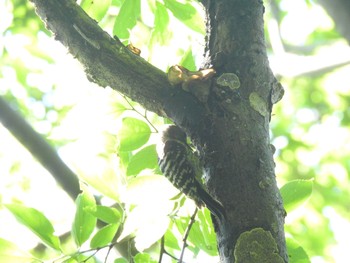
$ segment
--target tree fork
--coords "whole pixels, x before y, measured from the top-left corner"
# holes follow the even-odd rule
[[[109,86],[138,102],[147,109],[170,118],[178,125],[185,130],[197,147],[205,163],[207,186],[209,193],[224,205],[228,217],[228,221],[216,226],[219,253],[222,262],[247,262],[244,253],[250,250],[249,243],[259,244],[265,255],[269,253],[272,260],[277,254],[273,247],[277,244],[279,257],[284,263],[288,261],[283,228],[285,213],[275,178],[273,158],[269,138],[269,124],[271,109],[271,94],[276,81],[268,65],[265,45],[263,25],[263,3],[257,0],[227,0],[203,1],[207,14],[206,59],[204,67],[213,66],[217,73],[213,79],[211,93],[206,103],[201,102],[188,92],[172,87],[166,78],[165,74],[125,48],[118,39],[109,36],[72,0],[30,0],[35,4],[38,14],[55,35],[84,66],[88,77],[102,87]],[[263,255],[250,251],[254,254],[262,259]]]

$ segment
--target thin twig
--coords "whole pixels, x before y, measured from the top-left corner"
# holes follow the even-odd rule
[[[173,255],[168,252],[167,251],[165,248],[165,237],[164,235],[161,239],[161,243],[160,254],[158,263],[161,263],[162,261],[163,256],[164,254],[167,255],[173,259],[179,262],[179,259],[177,258]]]
[[[160,249],[160,253],[158,263],[161,263],[162,261],[163,255],[165,251],[164,244],[164,234],[161,239]]]
[[[105,263],[108,257],[109,253],[113,246],[117,244],[117,242],[113,242],[109,244],[101,247],[88,249],[83,251],[78,251],[76,252],[72,255],[63,255],[63,256],[56,259],[52,262],[58,262],[58,260],[60,260],[64,258],[69,257],[68,260],[70,260],[74,255],[81,254],[81,255],[88,252],[93,252],[93,254],[88,257],[84,260],[81,262],[87,262],[87,260],[91,258],[97,254],[97,253],[103,249],[108,247],[109,249],[106,256]]]
[[[177,261],[179,261],[178,257],[177,259],[176,257],[165,250],[164,249],[164,254],[168,255],[168,256]],[[184,261],[183,263],[185,263]]]
[[[147,111],[146,109],[144,114],[143,114],[134,107],[130,102],[128,98],[124,95],[122,95],[123,97],[131,108],[131,110],[135,111],[138,114],[144,118],[155,131],[155,133],[158,133],[158,130],[157,129],[148,118],[147,115]]]
[[[114,245],[115,244],[111,244],[109,247],[109,248],[106,255],[104,263],[107,263],[107,260],[110,253]]]
[[[191,216],[189,224],[185,232],[183,239],[183,246],[180,257],[178,262],[181,263],[183,263],[183,258],[185,249],[187,246],[187,239],[189,235],[190,231],[192,227],[195,222],[195,218],[198,211],[198,208],[196,208],[192,216]]]
[[[95,253],[91,253],[93,254],[89,256],[84,260],[81,262],[86,262],[91,258],[95,256],[101,249],[102,248],[97,248],[99,249],[95,249],[97,250],[93,252]]]

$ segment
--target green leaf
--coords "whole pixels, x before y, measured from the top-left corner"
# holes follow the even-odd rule
[[[111,169],[107,169],[109,170],[102,171],[100,175],[98,176],[91,176],[84,174],[81,175],[81,177],[84,181],[97,190],[102,194],[118,202],[120,201],[120,195],[119,197],[120,192],[120,188],[123,187],[123,183],[120,178],[116,175],[115,170]]]
[[[196,70],[195,59],[192,52],[192,51],[191,47],[185,54],[183,57],[181,62],[180,63],[182,66],[192,71],[194,71]]]
[[[139,18],[141,11],[141,4],[140,0],[125,0],[119,11],[119,13],[115,21],[113,30],[113,34],[117,36],[122,39],[127,39],[128,37],[129,39],[130,31],[136,24],[138,18]]]
[[[125,102],[121,101],[115,101],[117,102],[113,102],[112,108],[113,112],[113,117],[117,118],[118,117],[123,114],[126,110],[130,109],[131,108],[127,106]]]
[[[95,227],[97,218],[87,211],[95,210],[96,205],[95,200],[93,195],[87,191],[86,187],[83,187],[83,193],[79,194],[75,202],[76,204],[76,211],[73,223],[72,230],[72,234],[77,245],[80,246],[89,238],[93,231]]]
[[[182,4],[184,3],[180,3],[176,0],[164,0],[165,6],[172,12],[175,17],[187,26],[193,30],[202,34],[206,33],[205,32],[204,28],[204,22],[202,18],[198,12],[197,11],[195,7],[188,3]]]
[[[89,212],[97,218],[106,223],[111,224],[115,224],[120,222],[121,217],[120,213],[116,208],[99,205],[97,205],[95,209]]]
[[[24,251],[19,248],[13,243],[4,239],[0,238],[0,262],[22,263],[26,263],[35,261],[34,257],[30,254],[28,252]]]
[[[114,262],[115,263],[129,263],[129,261],[127,259],[123,258],[117,258],[119,259],[115,259]]]
[[[172,33],[169,29],[169,17],[168,12],[164,5],[157,1],[156,4],[155,14],[154,25],[154,29],[152,32],[150,43],[151,43],[152,47],[156,42],[161,45],[165,45],[171,38]]]
[[[216,235],[214,231],[214,228],[212,224],[211,217],[210,213],[208,209],[203,209],[205,210],[199,210],[197,216],[198,214],[199,229],[203,236],[203,245],[201,249],[210,255],[214,256],[217,255],[217,248]]]
[[[158,163],[158,158],[155,144],[153,144],[145,147],[134,155],[129,162],[126,174],[129,176],[132,175],[136,175],[141,171],[147,168],[152,169],[156,168]]]
[[[93,248],[98,248],[103,247],[112,242],[113,239],[118,229],[120,224],[110,224],[100,229],[93,237],[90,243],[90,247]]]
[[[188,248],[196,254],[200,251],[205,251],[208,255],[214,256],[217,255],[217,247],[216,238],[212,224],[211,225],[210,212],[205,210],[204,213],[202,211],[198,211],[198,219],[200,220],[194,222],[191,229],[188,238],[188,240],[192,245]],[[190,222],[189,218],[182,217],[175,221],[176,226],[178,229],[180,234],[183,235],[187,229]]]
[[[121,151],[131,151],[137,149],[143,145],[147,142],[150,136],[151,132],[150,128],[147,123],[141,120],[135,118],[127,117],[123,119],[121,129],[118,131],[117,138],[118,149]]]
[[[106,14],[110,5],[111,5],[111,0],[82,0],[81,5],[81,6],[88,15],[97,21],[101,21],[102,19]]]
[[[287,237],[286,240],[287,247],[289,260],[289,263],[309,263],[311,262],[306,252],[305,251],[296,240],[292,239],[294,238]]]
[[[290,212],[308,200],[312,193],[313,179],[309,180],[294,180],[287,183],[283,186],[280,190],[283,200],[285,209],[288,213]]]
[[[119,159],[119,163],[120,171],[126,171],[129,163],[133,155],[132,154],[130,151],[119,151],[118,154]]]
[[[165,243],[164,243],[166,247],[177,250],[180,250],[179,242],[177,237],[175,237],[174,233],[168,229],[166,232],[164,237]]]
[[[176,220],[175,219],[175,224],[180,234],[182,235],[184,234],[186,230],[190,220],[188,219],[190,218],[185,217],[181,217]]]
[[[167,10],[164,5],[157,1],[156,3],[155,18],[154,23],[155,31],[164,32],[168,31],[169,19],[168,11]]]
[[[134,262],[137,263],[156,263],[157,261],[152,259],[150,255],[145,253],[141,253],[137,254],[134,258]]]
[[[58,237],[54,235],[54,229],[50,221],[39,211],[33,208],[29,208],[19,204],[9,204],[5,205],[16,218],[19,222],[28,228],[44,242],[48,246],[57,250],[60,250],[60,242]]]
[[[199,222],[197,221],[192,225],[188,238],[189,242],[191,242],[195,248],[207,251],[208,245],[210,244],[206,244],[205,240],[204,239],[203,234],[199,226]]]

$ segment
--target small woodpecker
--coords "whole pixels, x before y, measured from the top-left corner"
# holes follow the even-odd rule
[[[200,181],[204,170],[199,166],[200,162],[198,158],[186,141],[186,134],[177,126],[171,125],[163,132],[162,139],[162,151],[159,157],[159,165],[161,170],[167,179],[179,190],[194,201],[199,208],[206,206],[210,211],[214,215],[220,220],[225,218],[225,212],[223,207],[219,202],[212,198],[204,188]]]

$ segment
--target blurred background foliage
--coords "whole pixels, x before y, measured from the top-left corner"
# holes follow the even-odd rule
[[[115,202],[122,202],[129,213],[120,239],[134,234],[137,249],[146,253],[137,255],[140,262],[159,256],[160,237],[165,233],[166,249],[177,256],[182,246],[180,241],[194,207],[192,202],[184,200],[158,172],[155,142],[163,124],[168,122],[149,112],[145,112],[140,106],[108,88],[104,89],[88,82],[82,68],[50,34],[36,15],[31,4],[24,0],[5,0],[0,2],[0,95],[34,127],[56,149],[63,160],[78,174],[80,179],[90,184],[94,195],[100,196],[102,204],[109,205]],[[275,158],[277,179],[280,187],[289,181],[297,179],[313,179],[313,192],[309,200],[287,215],[286,232],[299,242],[307,252],[312,262],[347,262],[347,251],[350,233],[350,177],[350,107],[350,45],[337,31],[333,21],[317,1],[305,0],[265,0],[265,29],[270,65],[286,91],[284,98],[274,107],[271,125],[271,139],[276,148]],[[200,68],[204,46],[204,14],[198,3],[193,1],[153,0],[102,0],[98,1],[80,1],[83,7],[110,35],[116,35],[126,44],[131,43],[142,50],[141,57],[165,71],[171,65],[180,63],[190,69]],[[55,181],[4,127],[0,125],[0,203],[18,203],[38,209],[53,223],[57,236],[69,231],[75,214],[74,202],[58,187]],[[211,224],[208,211],[201,211],[199,217],[199,224],[195,224],[189,238],[191,252],[187,252],[188,262],[214,262],[216,254],[215,237],[211,228],[202,227]],[[25,250],[33,249],[39,240],[14,220],[8,211],[2,207],[0,211],[0,224],[7,228],[0,228],[0,236],[15,243]],[[46,251],[43,257],[49,258],[57,254]],[[40,250],[33,250],[36,255],[41,254]]]

